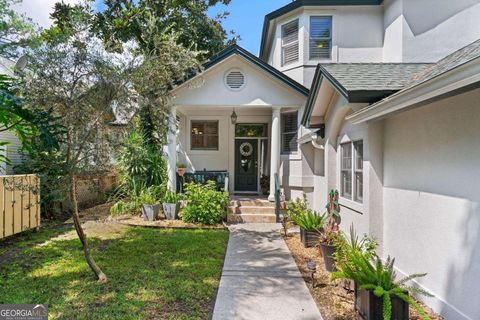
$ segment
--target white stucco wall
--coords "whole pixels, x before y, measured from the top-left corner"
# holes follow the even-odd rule
[[[434,62],[480,38],[480,26],[478,22],[480,15],[480,3],[476,0],[459,0],[455,1],[443,0],[385,0],[384,5],[384,26],[385,32],[384,37],[383,58],[384,62]]]
[[[480,171],[479,167],[480,151],[480,89],[395,116],[385,121],[384,152],[384,253],[394,256],[399,270],[406,273],[427,272],[427,276],[418,282],[434,294],[435,298],[426,300],[434,309],[440,312],[448,319],[480,319],[480,285]]]

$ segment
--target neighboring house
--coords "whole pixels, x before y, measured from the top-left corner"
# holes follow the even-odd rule
[[[297,0],[265,16],[259,59],[235,45],[214,56],[205,66],[205,71],[176,88],[172,119],[179,122],[178,132],[169,134],[169,188],[175,187],[175,162],[188,162],[190,172],[205,170],[224,170],[230,172],[230,193],[260,193],[260,176],[269,175],[271,181],[269,198],[273,200],[274,185],[273,176],[278,172],[287,200],[306,194],[313,208],[323,212],[329,189],[339,189],[344,231],[353,223],[360,233],[369,233],[377,239],[381,257],[394,256],[399,273],[427,272],[428,276],[417,282],[436,296],[425,300],[432,308],[449,319],[480,319],[480,242],[480,73],[480,3],[476,0],[447,1],[443,0]]]
[[[0,147],[0,153],[4,155],[10,159],[10,164],[0,163],[0,175],[13,174],[13,167],[21,163],[22,159],[20,154],[21,144],[20,140],[10,131],[0,131],[0,141],[5,142],[10,142],[7,146]],[[13,69],[15,64],[14,62],[4,57],[0,57],[0,74],[7,75],[13,77],[14,75]]]

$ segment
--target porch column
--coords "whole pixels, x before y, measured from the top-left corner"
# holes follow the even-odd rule
[[[275,174],[277,174],[279,170],[280,162],[280,146],[281,142],[280,133],[280,115],[281,107],[273,107],[272,110],[271,140],[271,152],[270,157],[271,161],[270,168],[270,191],[269,195],[268,200],[272,202],[275,201]]]
[[[177,154],[176,150],[177,148],[176,133],[177,129],[176,124],[176,106],[172,106],[169,119],[169,129],[167,137],[168,149],[167,148],[168,162],[168,189],[171,191],[176,191],[176,170]]]

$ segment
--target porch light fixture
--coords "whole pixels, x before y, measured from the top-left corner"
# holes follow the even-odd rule
[[[233,111],[231,115],[231,122],[232,124],[236,124],[238,116],[237,115],[235,112],[235,109],[233,109]]]

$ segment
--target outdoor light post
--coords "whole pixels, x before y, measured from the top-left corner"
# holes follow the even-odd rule
[[[307,267],[311,275],[312,283],[312,288],[316,287],[315,286],[315,279],[314,275],[316,271],[316,262],[314,261],[310,261],[307,263]]]

